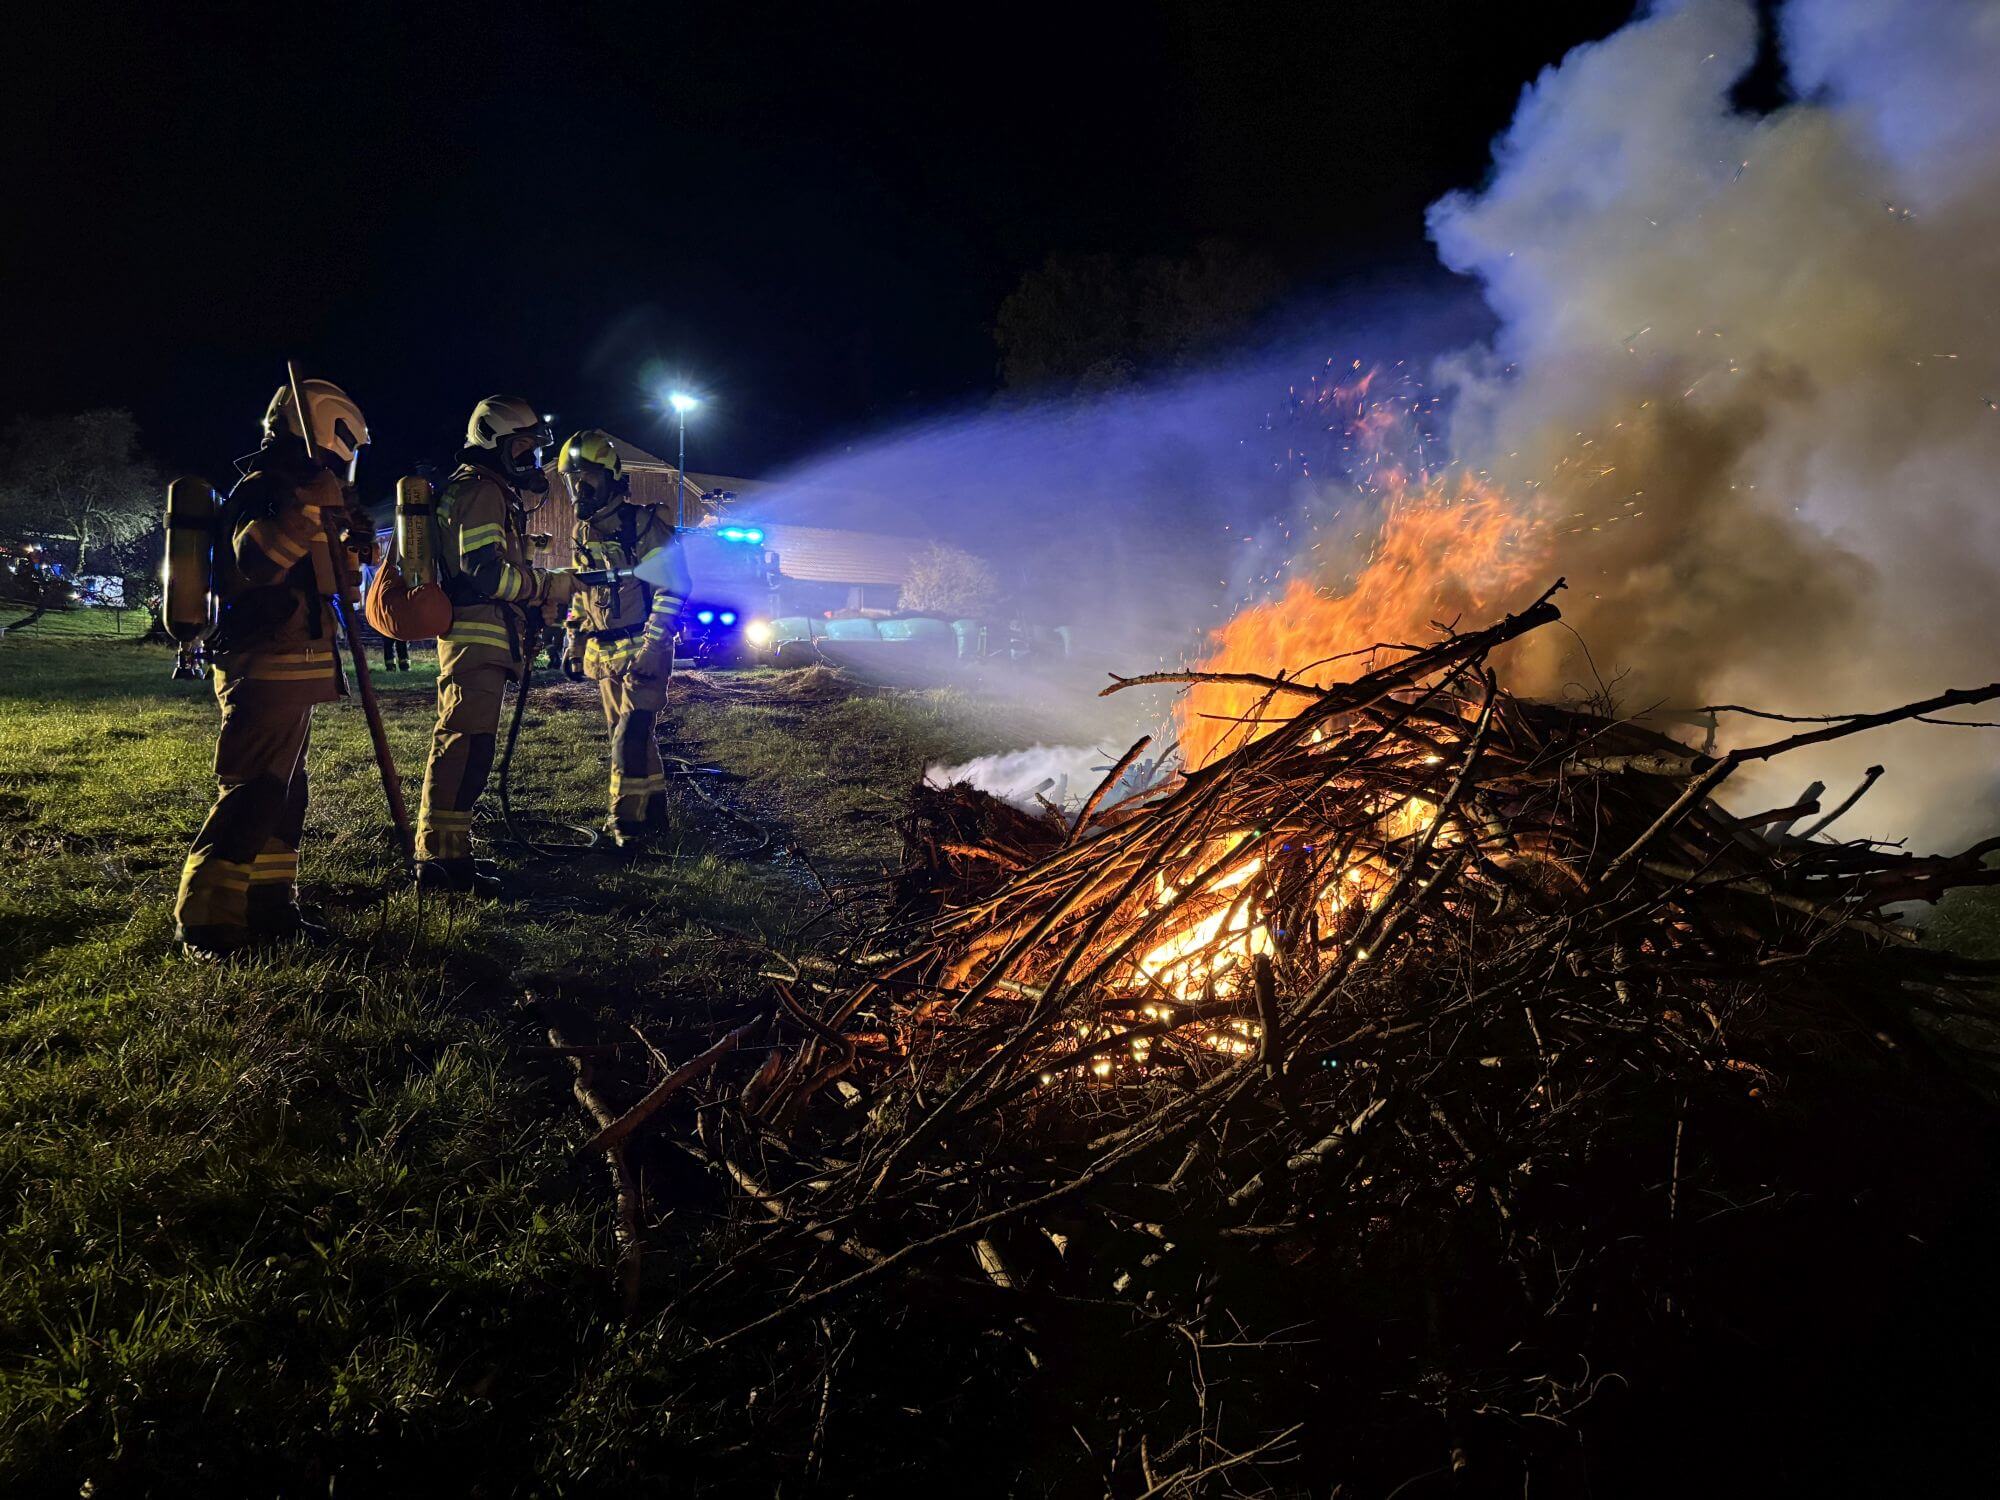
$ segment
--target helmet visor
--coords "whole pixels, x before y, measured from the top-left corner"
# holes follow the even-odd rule
[[[515,464],[522,469],[539,469],[543,467],[545,449],[555,446],[555,436],[550,426],[545,422],[536,427],[518,429],[508,440],[509,446],[513,447],[524,441],[532,445],[528,450],[520,452],[514,459]]]

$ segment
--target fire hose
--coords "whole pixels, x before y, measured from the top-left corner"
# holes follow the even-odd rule
[[[517,822],[511,800],[511,771],[544,627],[538,613],[530,612],[524,634],[522,667],[515,684],[514,702],[508,729],[497,769],[497,793],[503,824],[510,838],[520,847],[544,858],[569,859],[596,851],[603,842],[603,831],[543,818],[531,821],[582,836],[582,843],[545,843],[528,837]]]

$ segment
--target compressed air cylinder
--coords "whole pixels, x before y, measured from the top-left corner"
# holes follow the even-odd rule
[[[167,493],[165,562],[163,567],[161,611],[165,628],[174,640],[189,644],[205,637],[216,623],[213,590],[213,556],[219,507],[214,489],[200,477],[184,476],[171,482]]]
[[[431,524],[435,493],[429,481],[421,476],[409,475],[398,480],[396,498],[396,541],[399,564],[406,585],[413,589],[436,581]]]

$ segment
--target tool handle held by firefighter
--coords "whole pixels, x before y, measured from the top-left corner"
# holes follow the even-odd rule
[[[302,385],[296,372],[295,362],[287,359],[287,377],[293,411],[300,430],[300,435],[308,465],[316,470],[319,466],[319,455],[313,438],[311,413],[304,401]],[[335,544],[324,524],[325,518],[323,512],[321,538],[312,547],[310,556],[315,575],[316,591],[323,597],[331,597],[339,589],[339,579],[331,558]]]
[[[416,855],[414,832],[379,705],[375,695],[366,648],[359,637],[351,583],[347,575],[345,548],[329,548],[336,575],[336,606],[355,672],[357,688],[388,807],[407,869],[414,876]]]
[[[357,597],[354,582],[348,575],[345,543],[329,534],[324,552],[331,575],[331,599],[338,614],[355,672],[357,687],[391,818],[404,856],[406,870],[415,875],[415,837],[374,688],[367,653],[359,637],[354,606]],[[317,463],[318,457],[312,434],[311,413],[304,403],[294,361],[287,360],[287,377],[308,461]]]

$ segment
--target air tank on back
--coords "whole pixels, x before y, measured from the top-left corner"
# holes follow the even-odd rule
[[[185,644],[202,640],[217,624],[213,580],[213,552],[219,508],[216,492],[205,480],[190,475],[172,480],[167,492],[165,557],[162,578],[161,620],[170,637]]]
[[[397,482],[395,531],[398,562],[407,586],[412,589],[436,581],[431,529],[435,492],[430,482],[420,475],[407,475]]]

